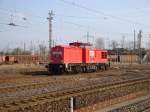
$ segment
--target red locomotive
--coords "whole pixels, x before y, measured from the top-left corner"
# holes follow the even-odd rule
[[[90,46],[90,44],[88,43],[72,42],[74,43],[70,43],[69,46],[56,46],[51,49],[50,60],[50,64],[48,66],[48,71],[49,71],[53,74],[60,74],[64,72],[78,73],[83,72],[90,72],[97,71],[101,69],[102,69],[106,70],[108,66],[107,51],[108,50],[105,50],[89,48],[86,46]]]

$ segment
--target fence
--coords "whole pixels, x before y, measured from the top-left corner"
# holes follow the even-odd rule
[[[111,63],[138,63],[139,57],[140,56],[134,55],[109,55],[108,57]]]
[[[48,57],[44,56],[46,57],[35,55],[4,55],[2,56],[1,54],[0,59],[0,64],[12,64],[16,63],[21,64],[44,64],[48,63]]]

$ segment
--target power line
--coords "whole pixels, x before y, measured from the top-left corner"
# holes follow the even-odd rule
[[[138,8],[136,9],[144,13],[149,15],[150,13],[149,11]]]
[[[88,29],[89,26],[79,24],[74,22],[68,21],[63,21],[64,23],[73,25],[79,27],[77,28],[81,28]],[[113,32],[110,34],[117,35],[125,35],[132,36],[134,34],[132,33],[128,33],[114,32],[113,34]],[[5,25],[9,25],[6,23],[0,23],[0,24]],[[93,28],[95,29],[97,28],[91,27],[89,28]],[[56,21],[55,18],[54,21]],[[147,35],[149,34],[148,32]]]
[[[62,21],[65,23],[74,25],[80,28],[83,27],[81,28],[86,28],[88,27],[77,23],[76,23],[68,21]]]
[[[58,0],[64,2],[65,3],[76,7],[81,8],[90,12],[96,13],[102,15],[106,17],[111,18],[122,21],[134,24],[135,25],[142,25],[142,24],[128,19],[123,18],[109,14],[106,14],[105,12],[94,9],[90,8],[87,7],[76,3],[65,0]]]
[[[56,16],[60,17],[64,17],[76,19],[80,19],[91,20],[96,20],[98,18],[91,17],[79,16],[68,15],[64,15],[58,14],[60,15],[56,14]],[[104,17],[102,18],[105,20],[108,18]]]
[[[27,28],[26,26],[19,25],[12,22],[8,23],[0,23],[0,24],[5,25],[18,27],[22,27]]]
[[[23,17],[21,18],[26,17],[21,15],[24,15],[36,18],[44,19],[45,21],[46,16],[45,18],[41,16],[29,13],[24,13],[26,12],[21,13],[21,12],[15,10],[14,12],[14,10],[10,10],[2,8],[0,8],[0,10],[8,13],[15,13],[15,16],[19,17]]]
[[[89,8],[86,7],[75,3],[74,2],[70,2],[66,0],[59,0],[62,1],[65,3],[78,7],[89,11],[92,12],[100,14],[106,16],[105,18],[104,16],[104,19],[108,19],[106,17],[109,17],[123,21],[129,22],[132,23],[142,25],[140,23],[130,20],[122,18],[112,15],[104,13],[104,12]],[[14,12],[17,14],[17,13],[20,14],[26,14],[26,15],[38,18],[45,19],[44,17],[38,15],[26,13],[19,13],[19,12],[15,10],[16,11],[12,10],[9,10],[4,8],[0,8],[0,10],[11,13]],[[93,18],[83,17],[71,16],[57,15],[59,16],[70,17],[71,18],[86,19],[95,19]]]
[[[55,16],[60,17],[65,17],[69,18],[80,19],[91,20],[95,20],[96,18],[91,17],[79,16],[69,15],[55,14]],[[3,12],[3,13],[9,15],[13,13],[8,10],[5,10],[0,8],[0,11],[4,11]],[[31,17],[42,19],[46,19],[43,17],[38,15],[26,14],[31,16],[33,16]],[[24,17],[27,21],[27,17],[18,15],[21,14],[21,13],[16,14],[18,13],[16,11],[15,16],[15,17],[19,17],[23,19],[24,21]],[[108,18],[104,17],[103,19],[105,20]],[[1,13],[2,12],[0,12],[0,13]]]
[[[126,22],[131,23],[137,25],[141,25],[143,24],[134,21],[123,18],[118,17],[113,15],[107,14],[102,11],[100,11],[90,8],[86,7],[82,5],[77,4],[73,2],[70,2],[66,0],[58,0],[61,1],[70,5],[74,5],[73,6],[81,8],[89,11],[92,12],[102,15],[106,16],[104,18],[105,21],[107,18],[111,18]],[[66,17],[74,18],[81,19],[95,19],[93,18],[83,17],[69,16],[63,16]],[[30,16],[38,18],[46,20],[44,19],[46,18],[33,14],[28,14],[26,15],[30,15]],[[0,10],[5,10],[3,11],[10,12],[11,11],[12,13],[12,10],[4,9],[5,8],[0,8]],[[59,14],[58,16],[60,16]]]
[[[63,21],[64,23],[71,24],[80,28],[86,28],[87,30],[88,26],[79,24],[80,23],[71,22],[73,21]],[[93,19],[95,18],[84,17],[80,17],[69,15],[71,16],[67,15],[69,16],[55,14],[56,16],[60,16],[74,18],[80,19],[78,18],[85,19]],[[87,9],[85,10],[90,10],[91,12],[95,12],[99,14],[100,14],[100,11],[99,11],[85,7],[84,6],[80,7],[80,5],[78,6],[77,4],[73,3],[74,5],[79,7],[82,8]],[[46,17],[39,16],[34,14],[26,14],[28,15],[32,15],[32,17],[43,19],[45,20]],[[7,8],[7,10],[3,9],[2,10],[5,10],[7,12],[12,12],[12,10],[8,10]],[[106,14],[102,12],[101,14],[106,15],[104,16],[109,16],[107,15]],[[90,27],[95,29],[95,28],[90,26]],[[60,0],[63,1],[67,1],[65,0]],[[4,23],[0,23],[1,24],[6,24]],[[69,2],[69,4],[71,3],[73,2]],[[20,14],[18,12],[18,11],[16,13]],[[1,10],[1,7],[0,9]],[[29,18],[30,20],[30,17]]]

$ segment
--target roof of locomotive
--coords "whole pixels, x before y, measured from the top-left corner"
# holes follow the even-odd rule
[[[91,46],[93,45],[89,43],[77,42],[73,42],[68,44],[71,46],[78,46],[76,47],[85,46]]]
[[[57,45],[53,47],[82,47],[80,48],[84,47],[91,46],[93,45],[89,43],[77,42],[71,42],[73,43],[69,43],[69,45]]]
[[[52,48],[54,48],[58,47],[71,48],[84,48],[93,50],[97,50],[108,51],[104,49],[92,48],[91,46],[93,45],[89,43],[75,42],[71,42],[73,43],[69,43],[69,45],[57,45]]]

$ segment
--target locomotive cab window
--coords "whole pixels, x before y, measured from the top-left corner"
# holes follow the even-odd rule
[[[102,52],[102,59],[107,59],[107,52]]]

